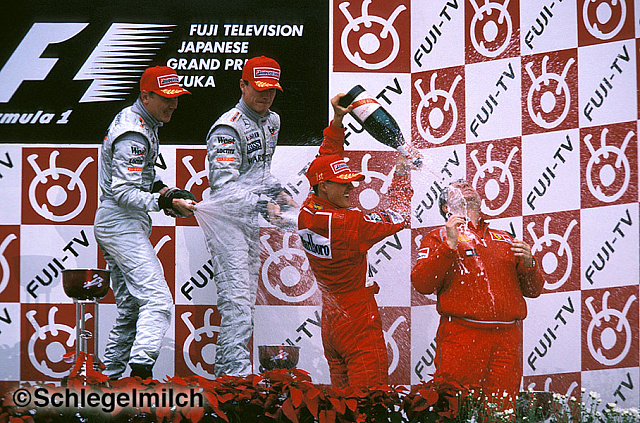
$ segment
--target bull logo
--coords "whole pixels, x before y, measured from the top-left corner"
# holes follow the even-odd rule
[[[43,171],[36,162],[38,155],[34,154],[27,157],[27,161],[29,162],[36,174],[29,187],[28,193],[28,197],[34,210],[41,216],[54,222],[64,222],[72,219],[80,214],[87,202],[87,190],[85,185],[80,176],[84,170],[94,159],[90,157],[85,158],[75,172],[68,169],[57,167],[56,160],[60,151],[52,151],[49,158],[49,168]],[[56,214],[49,209],[50,205],[55,209],[66,205],[67,202],[73,202],[74,200],[70,198],[69,193],[74,193],[77,200],[77,204],[71,212],[60,215]],[[46,186],[46,199],[49,204],[38,204],[38,200],[36,196],[36,191],[41,184]],[[50,177],[54,184],[50,184],[49,179]]]
[[[421,100],[417,109],[416,116],[416,126],[420,134],[424,139],[433,144],[441,144],[451,137],[456,127],[458,119],[458,110],[453,95],[458,84],[463,78],[459,75],[456,76],[449,90],[437,89],[436,84],[437,73],[433,73],[430,82],[430,88],[429,92],[425,94],[421,85],[423,79],[417,79],[414,84],[415,89],[419,93]],[[422,123],[426,121],[422,119],[423,113],[427,115],[426,124],[426,128]]]
[[[213,372],[209,372],[205,367],[212,369],[215,363],[216,349],[216,344],[214,341],[221,328],[212,324],[213,309],[209,308],[205,311],[204,318],[204,325],[197,330],[190,319],[192,312],[185,312],[180,316],[190,332],[183,345],[183,356],[184,362],[193,373],[207,379],[212,380],[216,378]],[[193,349],[197,351],[202,360],[194,364],[190,352],[195,341],[196,345]],[[206,334],[206,339],[202,337]]]
[[[608,40],[616,36],[622,28],[626,20],[627,12],[626,0],[585,0],[583,6],[582,15],[583,13],[583,21],[588,32],[593,36],[601,40]]]
[[[396,18],[407,8],[403,5],[399,5],[388,19],[369,14],[368,9],[373,0],[364,0],[361,9],[362,16],[355,18],[348,11],[349,2],[343,2],[338,6],[348,22],[342,32],[341,39],[341,47],[348,60],[359,67],[370,70],[381,69],[393,62],[396,58],[400,50],[400,37],[393,25]],[[391,35],[391,51],[387,53],[385,59],[376,61],[375,56],[379,57],[384,55],[382,43]],[[349,38],[352,33],[358,36],[358,47],[360,51],[352,52],[349,43]]]
[[[592,317],[587,330],[587,339],[589,351],[596,360],[604,365],[611,366],[618,364],[624,359],[630,350],[632,339],[632,330],[629,321],[626,317],[632,305],[636,299],[636,295],[631,295],[621,311],[608,307],[608,299],[610,295],[610,291],[605,291],[602,298],[602,311],[596,311],[592,303],[595,298],[589,297],[584,301]],[[623,344],[620,348],[619,344]]]
[[[473,0],[471,4],[475,11],[469,28],[471,41],[475,49],[481,54],[486,57],[495,58],[504,52],[508,47],[511,36],[513,26],[511,17],[507,9],[510,0],[505,0],[504,4],[499,3],[488,0],[484,0],[484,4],[480,6]]]
[[[550,233],[549,228],[551,217],[547,216],[544,222],[543,235],[539,238],[534,231],[535,222],[531,222],[527,225],[527,229],[533,240],[532,253],[542,252],[543,256],[541,266],[546,275],[553,275],[562,273],[556,282],[550,282],[545,277],[545,289],[554,290],[562,287],[569,278],[572,269],[573,261],[572,251],[568,242],[572,229],[579,223],[573,218],[562,236],[557,234]],[[556,251],[554,252],[552,246],[553,242],[558,244]],[[560,269],[564,268],[564,272]]]
[[[584,137],[584,141],[591,155],[586,168],[586,176],[588,188],[594,197],[601,201],[609,203],[616,201],[625,193],[629,185],[631,174],[630,162],[624,153],[630,141],[635,134],[631,131],[628,132],[620,148],[606,144],[608,129],[604,128],[601,134],[601,140],[600,147],[596,150],[591,142],[592,135],[588,134]],[[622,184],[618,179],[622,177]],[[597,181],[594,185],[594,179]]]
[[[513,175],[510,169],[510,165],[519,148],[513,147],[510,152],[507,159],[504,163],[497,160],[492,159],[493,144],[489,144],[486,153],[486,162],[481,165],[477,157],[479,150],[473,150],[470,155],[475,165],[477,170],[472,182],[472,186],[477,190],[481,180],[486,178],[487,180],[484,184],[484,197],[481,202],[481,211],[486,214],[492,216],[497,216],[504,212],[511,203],[515,190],[515,185]],[[491,209],[486,200],[492,201],[505,197],[504,190],[506,190],[506,198],[498,207]],[[499,172],[499,175],[494,176],[495,171]]]
[[[546,71],[549,58],[546,54],[542,60],[542,71],[540,75],[536,77],[532,69],[533,63],[529,62],[525,67],[532,83],[527,95],[527,104],[528,112],[532,120],[539,126],[547,129],[554,128],[564,121],[568,114],[570,109],[571,97],[568,85],[566,79],[569,69],[575,60],[571,57],[566,63],[561,75]],[[561,112],[557,114],[556,109],[561,110]]]
[[[30,361],[34,368],[44,375],[54,378],[61,378],[65,376],[69,373],[71,366],[63,361],[65,354],[74,347],[76,335],[76,328],[72,328],[64,324],[56,323],[55,318],[58,308],[54,306],[49,310],[48,319],[48,323],[44,326],[40,326],[35,318],[37,311],[31,309],[26,313],[26,317],[34,328],[34,332],[29,339],[27,347],[28,355]],[[37,347],[37,343],[44,344],[38,341],[46,341],[44,347]],[[87,313],[85,316],[85,321],[91,318],[91,314]],[[46,358],[41,359],[37,358],[42,355],[42,349]],[[64,339],[65,335],[66,333],[66,342]]]
[[[267,291],[277,299],[290,303],[297,303],[309,299],[317,290],[317,284],[311,272],[308,260],[301,247],[290,246],[291,239],[294,235],[289,232],[284,232],[282,242],[282,248],[275,252],[269,241],[270,235],[266,234],[260,237],[261,243],[267,256],[262,266],[262,280]]]

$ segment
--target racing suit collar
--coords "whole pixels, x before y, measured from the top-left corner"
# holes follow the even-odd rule
[[[473,222],[469,222],[469,227],[475,232],[483,239],[489,227],[489,222],[483,219],[485,218],[481,217],[480,217],[477,225]]]
[[[476,226],[475,224],[473,225],[477,227],[478,230],[482,230],[486,228],[489,224],[489,222],[485,221],[483,217],[480,217]]]
[[[139,97],[135,102],[132,107],[133,112],[140,115],[148,126],[155,131],[159,127],[163,126],[163,122],[159,121],[149,113],[143,105]]]
[[[319,197],[312,193],[308,199],[307,202],[308,207],[314,210],[324,209],[327,210],[338,210],[338,208],[332,203]]]
[[[485,220],[482,216],[479,216],[477,223],[472,221],[473,220],[468,220],[469,225],[475,230],[482,230],[489,225],[489,222]]]
[[[259,124],[264,124],[267,120],[272,112],[269,109],[265,115],[266,116],[262,116],[247,105],[241,97],[239,101],[235,107],[240,110],[243,114],[253,121]]]

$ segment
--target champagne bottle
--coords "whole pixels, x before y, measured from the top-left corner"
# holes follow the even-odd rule
[[[395,120],[381,105],[374,96],[370,95],[361,85],[356,85],[343,97],[339,100],[339,105],[346,108],[350,105],[354,105],[351,114],[358,123],[375,139],[383,144],[395,149],[410,160],[415,167],[419,168],[422,164],[422,156],[413,146],[407,145],[399,126]]]

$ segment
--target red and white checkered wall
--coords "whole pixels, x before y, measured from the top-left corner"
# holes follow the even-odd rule
[[[438,323],[434,297],[418,295],[410,286],[409,275],[421,236],[443,221],[436,208],[438,192],[451,180],[467,177],[485,199],[483,211],[493,224],[532,244],[546,277],[545,291],[539,298],[528,300],[529,315],[524,324],[523,355],[524,387],[578,396],[581,388],[599,392],[605,402],[617,402],[620,407],[639,407],[639,263],[638,54],[640,47],[640,4],[631,0],[466,1],[460,0],[356,0],[334,1],[330,7],[330,95],[345,91],[360,83],[397,119],[404,133],[426,156],[424,170],[411,174],[414,189],[412,227],[379,243],[370,252],[370,262],[376,269],[392,384],[410,384],[429,379],[434,369],[435,333]],[[105,266],[93,236],[92,224],[98,198],[97,177],[99,146],[42,146],[28,144],[0,146],[0,185],[4,206],[0,211],[0,380],[59,380],[72,366],[61,357],[75,347],[74,305],[62,290],[60,271],[64,268]],[[176,302],[173,323],[167,334],[154,375],[197,375],[212,377],[219,317],[214,282],[203,236],[194,219],[175,221],[157,212],[152,237]],[[261,234],[261,270],[253,343],[255,368],[258,372],[257,345],[287,342],[301,346],[300,367],[309,371],[318,384],[330,381],[320,342],[320,296],[296,234],[278,231],[264,222]],[[355,205],[366,210],[391,204],[386,194],[396,153],[370,138],[354,120],[346,118],[349,161],[368,177],[352,194]],[[203,147],[162,146],[160,151],[167,166],[159,172],[165,181],[191,190],[199,199],[208,186],[203,133]],[[300,204],[310,187],[301,171],[316,153],[317,146],[279,146],[272,169]],[[102,349],[115,316],[113,296],[109,293],[100,306],[100,345]]]

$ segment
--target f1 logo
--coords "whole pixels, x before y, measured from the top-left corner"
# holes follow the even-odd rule
[[[57,62],[58,58],[44,58],[40,57],[49,45],[63,42],[77,35],[86,27],[89,23],[34,23],[34,24],[14,52],[0,72],[0,84],[3,88],[0,92],[0,103],[8,103],[23,81],[30,80],[44,80]]]
[[[128,92],[148,65],[154,58],[153,52],[168,38],[175,25],[113,23],[76,74],[73,80],[91,80],[92,82],[79,101],[79,103],[124,100],[123,92]],[[0,103],[8,103],[24,81],[42,81],[46,78],[59,59],[41,57],[49,45],[64,42],[74,37],[87,27],[89,23],[34,23],[0,72],[0,86],[4,87],[0,95]],[[147,52],[141,56],[142,51]]]

